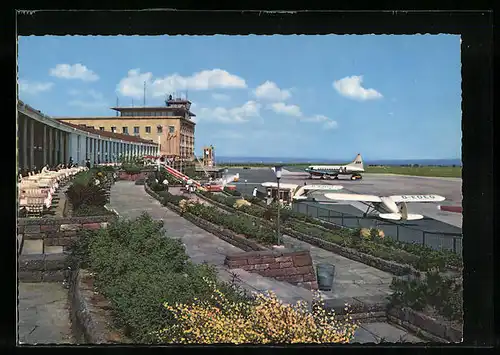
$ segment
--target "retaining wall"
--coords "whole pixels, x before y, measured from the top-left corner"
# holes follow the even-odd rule
[[[43,239],[44,246],[62,246],[65,248],[78,238],[78,231],[89,229],[93,230],[106,227],[108,223],[116,219],[115,215],[107,216],[72,217],[64,218],[19,218],[17,230],[18,239],[23,240]]]
[[[318,286],[311,257],[309,251],[294,251],[286,250],[282,251],[268,250],[267,251],[238,253],[226,256],[225,263],[229,268],[238,268],[267,277],[273,278],[279,281],[284,281],[299,286],[316,290]]]
[[[69,294],[71,309],[71,319],[76,337],[79,338],[79,343],[96,344],[107,344],[130,343],[130,341],[120,333],[112,328],[111,324],[112,320],[111,307],[111,303],[98,293],[95,292],[93,275],[89,271],[82,269],[77,269],[72,273]]]

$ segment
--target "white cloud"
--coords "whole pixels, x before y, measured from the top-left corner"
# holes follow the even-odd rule
[[[198,120],[216,121],[222,123],[241,123],[248,122],[251,118],[260,117],[260,111],[261,105],[254,101],[249,101],[242,105],[242,106],[230,108],[219,107],[213,108],[200,108],[197,114]]]
[[[73,65],[65,64],[57,64],[55,68],[50,69],[50,75],[56,77],[66,79],[78,79],[89,82],[98,80],[99,76],[89,69],[84,65],[78,63]]]
[[[50,82],[40,83],[42,82],[31,82],[27,80],[22,80],[22,79],[18,81],[19,88],[19,92],[21,93],[25,93],[34,95],[39,93],[42,92],[48,91],[52,88],[54,84]]]
[[[336,91],[343,96],[354,99],[359,100],[363,100],[378,99],[383,97],[381,93],[372,88],[366,89],[361,86],[363,80],[363,76],[349,76],[351,77],[346,77],[337,81],[334,81],[333,86]]]
[[[274,103],[270,105],[270,107],[273,111],[277,113],[282,114],[298,117],[302,117],[302,113],[300,107],[296,105],[287,105],[281,102],[277,102],[279,103]]]
[[[153,75],[151,72],[141,73],[139,69],[134,69],[129,71],[127,77],[122,79],[117,86],[117,90],[121,95],[139,99],[143,97],[144,93],[144,82],[146,82],[146,95],[153,97],[163,97],[176,91],[187,90],[206,90],[218,88],[246,88],[247,85],[244,79],[238,76],[231,74],[224,70],[218,69],[206,70],[195,73],[190,76],[184,77],[176,73],[162,78],[157,78],[153,79]]]
[[[270,81],[266,81],[266,82],[259,86],[254,90],[254,95],[259,99],[273,101],[283,101],[291,97],[291,92],[288,90],[280,89],[275,83]]]
[[[213,93],[212,96],[213,99],[220,101],[226,101],[230,100],[230,96],[225,94],[215,93]]]
[[[305,122],[318,123],[322,123],[324,129],[334,129],[338,127],[338,123],[335,121],[323,115],[313,115],[315,116],[307,117],[306,117],[301,120]]]

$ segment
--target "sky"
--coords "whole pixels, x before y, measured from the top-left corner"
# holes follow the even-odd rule
[[[246,157],[285,157],[351,160],[360,152],[365,159],[453,159],[461,157],[461,82],[460,37],[452,35],[410,35],[238,36],[43,36],[18,37],[18,87],[20,100],[50,116],[115,116],[112,106],[142,106],[146,81],[146,106],[162,106],[167,95],[173,93],[189,99],[196,117],[195,150],[200,155],[203,146],[213,144],[217,156]]]

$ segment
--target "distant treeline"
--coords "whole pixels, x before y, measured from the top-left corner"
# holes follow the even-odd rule
[[[451,167],[456,168],[458,166],[455,164],[451,165],[443,165],[423,164],[399,164],[401,165],[391,164],[382,165],[374,164],[370,164],[367,166],[372,167],[387,167],[385,166],[394,167],[396,166],[401,167],[408,167],[412,168],[427,167]],[[459,168],[461,166],[459,165],[458,165]]]

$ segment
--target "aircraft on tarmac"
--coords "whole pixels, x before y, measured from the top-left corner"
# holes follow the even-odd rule
[[[373,195],[348,194],[340,193],[326,193],[325,197],[332,200],[341,201],[355,201],[360,202],[369,207],[368,208],[364,215],[366,216],[370,211],[377,211],[380,218],[399,221],[400,220],[416,220],[423,219],[424,215],[414,214],[409,214],[407,208],[407,203],[416,202],[416,203],[431,202],[437,202],[444,201],[445,197],[437,195],[400,195],[380,197]]]
[[[343,189],[343,186],[339,185],[304,185],[302,186],[295,184],[280,183],[280,191],[289,191],[288,195],[290,200],[287,202],[291,202],[294,200],[306,200],[308,194],[313,192],[320,191],[334,191]],[[264,187],[269,191],[277,189],[277,182],[265,182],[260,185]]]
[[[304,170],[309,173],[309,179],[313,179],[313,176],[319,176],[321,180],[327,177],[333,177],[334,179],[338,179],[338,175],[351,175],[351,180],[357,180],[362,178],[360,173],[364,172],[363,161],[361,155],[358,153],[354,161],[348,164],[344,165],[312,165]]]

